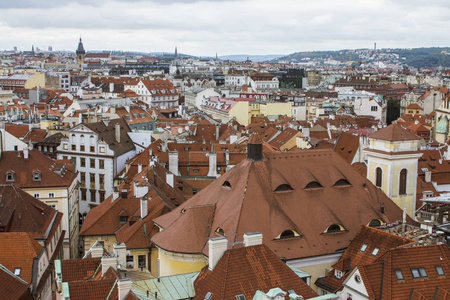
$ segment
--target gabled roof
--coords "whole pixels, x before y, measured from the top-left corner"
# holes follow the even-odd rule
[[[0,264],[0,293],[4,299],[13,299],[30,300],[34,299],[32,296],[27,283],[14,275],[13,273],[6,268]]]
[[[27,134],[29,130],[29,126],[28,125],[10,124],[5,124],[5,130],[11,134],[18,138],[23,138]]]
[[[101,257],[96,258],[71,259],[61,260],[61,268],[62,282],[70,282],[75,281],[86,280],[91,278],[95,275],[95,271],[101,266]]]
[[[19,277],[28,283],[31,283],[33,271],[33,259],[39,255],[43,247],[28,233],[0,233],[0,264],[7,268],[10,271],[14,273],[16,267],[21,269]]]
[[[38,142],[43,139],[44,139],[47,134],[47,131],[42,129],[34,128],[33,128],[25,135],[24,140],[25,141]]]
[[[260,231],[264,238],[263,242],[280,257],[291,259],[332,253],[346,246],[362,226],[374,219],[380,219],[387,223],[402,219],[403,212],[385,194],[357,172],[337,154],[329,150],[314,150],[305,152],[266,153],[263,161],[244,160],[173,211],[154,220],[164,230],[156,234],[152,240],[157,246],[167,251],[208,254],[206,243],[207,239],[216,235],[215,230],[220,227],[231,242],[239,241],[243,232]],[[293,230],[299,233],[300,237],[280,240],[275,239],[286,230]],[[341,224],[346,230],[338,233],[328,234],[323,233],[331,224]],[[274,190],[283,185],[288,185],[290,189],[278,192]],[[380,209],[382,202],[386,208],[386,215],[382,215]],[[344,185],[335,185],[339,181]]]
[[[49,206],[33,197],[16,186],[8,185],[0,185],[0,200],[1,204],[0,217],[0,225],[5,232],[24,232],[29,233],[34,237],[44,237],[44,236],[57,212]]]
[[[420,294],[426,299],[433,299],[438,286],[448,298],[450,290],[450,248],[444,244],[439,245],[433,245],[414,247],[402,247],[391,249],[377,259],[374,263],[358,267],[363,281],[370,298],[375,299],[410,299],[411,290]],[[427,275],[421,279],[413,278],[411,268],[424,268]],[[445,276],[439,276],[435,266],[441,266]],[[404,280],[398,280],[395,271],[401,270]],[[436,299],[444,299],[442,296]]]
[[[401,126],[397,124],[392,124],[390,125],[377,131],[369,136],[369,138],[373,139],[377,139],[387,141],[405,141],[420,140],[420,138],[414,134],[405,129]]]
[[[335,145],[334,150],[336,152],[350,164],[351,164],[356,154],[359,147],[359,137],[356,135],[351,134],[344,132],[342,132],[339,136]]]
[[[24,158],[24,154],[23,151],[6,151],[1,153],[0,164],[0,184],[13,184],[21,188],[54,187],[69,187],[76,178],[77,174],[69,170],[69,166],[62,162],[53,160],[47,156],[34,149],[29,150],[28,159]],[[14,173],[14,180],[10,182],[6,180],[6,174],[11,171]],[[33,180],[33,173],[40,173],[40,180]]]
[[[266,292],[275,287],[285,290],[294,290],[297,295],[300,295],[307,299],[318,296],[315,292],[283,262],[265,245],[258,245],[234,249],[227,250],[223,255],[213,270],[209,270],[208,266],[205,266],[199,274],[194,283],[195,295],[194,299],[204,299],[208,292],[212,293],[214,298],[223,299],[235,300],[237,295],[243,294],[248,299],[252,299],[258,289]]]

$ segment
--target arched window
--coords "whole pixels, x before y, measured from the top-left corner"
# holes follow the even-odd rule
[[[402,169],[400,172],[399,189],[399,193],[400,195],[404,195],[408,192],[406,192],[407,178],[407,169]]]
[[[278,235],[275,239],[287,239],[289,238],[300,237],[300,234],[294,230],[286,230],[284,231]]]
[[[348,186],[351,184],[345,179],[341,179],[337,181],[334,185],[335,186]]]
[[[322,186],[319,182],[315,181],[311,181],[313,182],[308,183],[305,188],[306,189],[321,188]]]
[[[376,173],[375,184],[376,186],[381,188],[382,184],[382,169],[379,167],[376,168]]]
[[[80,141],[83,145],[85,142],[84,135],[81,135],[80,137]]]
[[[277,192],[288,191],[292,191],[293,189],[290,185],[286,184],[282,184],[280,185],[273,191]]]
[[[380,220],[378,219],[374,219],[367,225],[370,227],[378,227],[382,225],[384,223]]]
[[[342,225],[338,224],[333,224],[329,226],[324,232],[325,233],[332,233],[344,231],[345,229]]]
[[[75,134],[72,134],[71,137],[71,141],[72,143],[76,142],[76,138]]]
[[[215,231],[217,233],[222,236],[225,236],[224,230],[222,228],[218,227]]]

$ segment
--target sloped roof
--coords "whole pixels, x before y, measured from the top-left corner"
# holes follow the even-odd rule
[[[93,277],[96,270],[101,264],[101,257],[96,258],[71,259],[61,260],[61,268],[62,282],[70,282],[75,281],[86,280]]]
[[[133,143],[131,139],[128,135],[128,132],[132,132],[124,120],[120,118],[121,119],[116,119],[110,120],[107,127],[104,122],[86,123],[85,126],[98,133],[100,138],[107,142],[110,147],[114,152],[117,157],[123,154],[133,150],[135,148]],[[115,132],[115,127],[116,123],[120,125],[120,143],[116,141]]]
[[[18,138],[22,138],[27,134],[29,130],[29,126],[28,125],[10,124],[5,124],[5,130],[11,134]]]
[[[34,237],[43,237],[48,228],[49,227],[54,216],[57,212],[49,206],[33,197],[16,186],[8,185],[0,185],[0,200],[1,204],[0,217],[0,226],[4,228],[4,231],[11,232],[24,232],[29,233]]]
[[[31,294],[30,290],[28,288],[28,284],[19,278],[18,278],[10,271],[6,268],[0,265],[0,282],[2,283],[0,286],[0,294],[6,299],[13,299],[30,300],[34,299]]]
[[[7,268],[10,271],[14,273],[15,268],[21,268],[20,277],[22,279],[28,283],[31,283],[32,275],[33,259],[40,254],[42,247],[29,233],[0,233],[0,264]]]
[[[414,247],[400,247],[389,250],[372,264],[364,265],[358,268],[370,298],[377,299],[381,297],[384,299],[408,299],[412,290],[421,294],[426,299],[434,299],[436,287],[439,287],[449,294],[450,280],[450,248],[444,244],[433,245]],[[414,279],[412,275],[411,268],[424,268],[427,274],[426,278],[420,279]],[[404,280],[398,281],[395,274],[395,270],[401,270]],[[445,276],[438,276],[435,266],[441,266]]]
[[[306,299],[317,297],[316,293],[265,245],[258,245],[234,249],[227,250],[223,255],[213,270],[209,270],[208,266],[205,266],[199,274],[194,283],[195,295],[194,299],[204,299],[206,294],[210,292],[218,299],[224,299],[235,300],[237,295],[243,294],[248,299],[252,299],[258,289],[266,292],[275,287],[281,288],[283,290],[294,290],[297,295],[301,295]]]
[[[28,160],[23,157],[23,151],[5,151],[1,153],[0,164],[0,184],[13,184],[21,188],[44,187],[69,187],[76,178],[77,174],[69,170],[65,163],[53,160],[47,156],[32,148],[29,152]],[[6,174],[10,171],[14,171],[14,182],[6,182]],[[33,180],[33,173],[37,172],[41,174],[40,180]]]
[[[24,138],[24,141],[38,142],[43,139],[44,139],[47,134],[47,131],[42,129],[34,128],[28,132]]]
[[[397,124],[392,124],[390,125],[377,131],[369,136],[369,138],[382,140],[387,141],[401,141],[420,140],[420,138],[414,134],[409,131],[405,129],[401,126]]]
[[[207,238],[215,236],[215,231],[219,226],[228,236],[229,242],[235,242],[242,239],[242,233],[256,231],[262,232],[265,244],[279,256],[290,259],[331,253],[346,246],[362,226],[374,219],[380,219],[386,222],[401,220],[403,213],[385,194],[357,172],[337,154],[329,150],[314,150],[312,151],[282,153],[278,152],[266,154],[263,161],[244,160],[173,211],[154,220],[164,230],[156,234],[152,240],[157,246],[168,251],[207,254],[209,250],[205,246]],[[285,230],[294,230],[299,233],[300,237],[290,239],[276,240],[277,236]],[[331,234],[322,234],[331,224],[341,224],[347,231]],[[290,186],[290,191],[275,192],[276,188],[284,184]],[[322,187],[308,189],[306,185],[318,181]],[[334,186],[341,179],[348,181],[348,185]],[[382,202],[386,208],[386,215],[382,215],[380,209]],[[202,232],[197,232],[192,228],[201,228]],[[185,242],[182,246],[180,240]]]
[[[359,137],[355,135],[343,132],[339,135],[339,137],[335,145],[334,150],[336,152],[350,164],[355,156],[359,147]]]

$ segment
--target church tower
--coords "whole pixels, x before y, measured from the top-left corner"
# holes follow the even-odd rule
[[[77,64],[81,65],[80,66],[84,63],[85,57],[85,52],[81,38],[80,36],[80,38],[77,50],[76,49]]]
[[[392,124],[368,136],[370,142],[369,147],[364,150],[368,158],[367,171],[367,178],[376,186],[382,189],[386,195],[390,198],[402,209],[406,209],[407,214],[414,219],[416,204],[417,172],[418,166],[418,159],[423,155],[419,151],[418,153],[420,138],[397,124]]]

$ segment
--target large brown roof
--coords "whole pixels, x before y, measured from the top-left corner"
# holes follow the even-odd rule
[[[100,138],[107,142],[110,147],[114,152],[117,157],[132,150],[135,148],[132,139],[127,135],[131,131],[127,123],[121,118],[119,119],[112,119],[106,127],[105,122],[86,123],[85,126],[98,133]],[[120,143],[116,141],[115,132],[115,127],[116,123],[120,125]]]
[[[204,267],[198,276],[194,283],[195,295],[194,299],[204,299],[208,292],[212,293],[214,298],[234,300],[237,295],[243,294],[248,299],[252,299],[258,289],[266,293],[271,289],[277,287],[285,291],[291,290],[307,299],[318,296],[315,292],[265,245],[258,245],[235,249],[227,250],[223,255],[213,270],[209,270],[208,266]]]
[[[447,299],[450,295],[450,257],[450,248],[444,244],[415,247],[401,247],[392,249],[377,259],[374,263],[358,267],[369,297],[373,299],[409,299],[412,291],[419,293],[424,297],[420,299],[445,299],[445,297],[434,298],[437,286],[441,289],[441,293],[446,293]],[[424,268],[427,274],[426,278],[414,279],[412,275],[411,268]],[[401,270],[404,280],[399,281],[396,276],[395,270]],[[436,266],[441,266],[445,276],[439,276],[436,270]]]
[[[0,227],[6,232],[24,232],[32,234],[33,237],[43,237],[48,229],[54,217],[57,212],[46,204],[36,199],[27,193],[16,187],[11,185],[0,185],[0,200],[1,204],[0,211]]]
[[[28,283],[31,283],[32,275],[33,259],[40,254],[42,247],[30,234],[24,233],[0,233],[0,264],[4,266],[14,274],[15,268],[21,268],[20,277],[22,279]]]
[[[0,267],[0,293],[4,299],[11,299],[30,300],[34,299],[32,296],[27,284],[23,281],[15,276],[7,269],[1,266]]]
[[[6,151],[1,153],[0,164],[0,184],[13,184],[21,188],[58,187],[69,187],[76,178],[76,174],[68,169],[65,164],[54,160],[34,149],[29,151],[28,159],[25,159],[23,155],[23,151]],[[14,171],[14,181],[10,182],[6,181],[6,174],[10,171]],[[37,173],[41,173],[40,180],[33,180],[33,173]]]
[[[337,154],[329,150],[314,150],[312,151],[266,154],[263,161],[244,160],[190,199],[173,211],[154,220],[164,230],[156,234],[152,240],[157,246],[168,251],[209,254],[206,246],[207,238],[215,236],[215,230],[220,227],[231,242],[242,240],[242,233],[256,231],[262,232],[264,238],[263,242],[280,257],[291,259],[332,253],[347,246],[362,226],[374,219],[380,219],[386,222],[391,222],[402,219],[403,212],[385,194],[357,172]],[[275,238],[286,230],[293,230],[299,233],[300,237],[279,240]],[[346,230],[338,233],[322,234],[331,224],[341,224]],[[383,202],[386,208],[386,215],[381,215],[380,208]]]
[[[337,140],[334,150],[336,152],[350,164],[351,164],[356,154],[359,147],[359,137],[355,135],[343,132],[342,132]]]
[[[378,139],[386,141],[401,141],[420,140],[420,138],[414,134],[409,131],[405,129],[401,126],[397,124],[392,124],[390,125],[377,131],[369,136],[369,138],[376,139]]]

